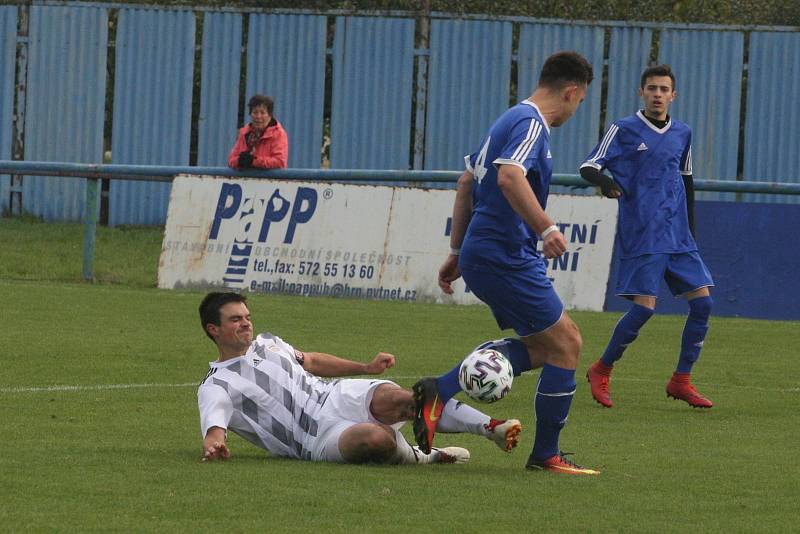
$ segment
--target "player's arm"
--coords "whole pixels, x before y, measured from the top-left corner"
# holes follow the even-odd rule
[[[473,175],[469,170],[465,170],[459,178],[457,184],[456,197],[454,203],[450,239],[450,245],[452,250],[459,250],[463,241],[468,226],[472,216],[472,191],[474,179]]]
[[[686,198],[688,221],[690,231],[693,237],[697,236],[695,232],[694,211],[694,196],[693,177],[692,173],[687,175],[682,175],[684,185],[686,192]]]
[[[590,154],[588,158],[581,166],[579,171],[582,178],[588,182],[601,188],[602,194],[608,198],[620,198],[623,194],[622,187],[609,176],[601,172],[613,161],[624,153],[624,145],[620,143],[620,126],[615,122],[604,135],[602,139]]]
[[[694,188],[693,183],[692,160],[691,137],[690,135],[681,158],[681,166],[680,170],[685,188],[687,208],[688,223],[690,231],[693,237],[695,236],[694,215]]]
[[[580,168],[580,174],[582,178],[593,185],[600,187],[603,195],[608,198],[618,198],[622,196],[622,190],[611,177],[601,172],[601,170],[589,165],[585,165]]]
[[[227,460],[230,456],[230,452],[227,446],[226,439],[226,430],[218,425],[210,428],[206,434],[203,444],[203,454],[202,461]]]
[[[566,241],[563,235],[555,226],[553,221],[542,208],[528,182],[522,168],[512,164],[500,164],[498,171],[497,183],[504,196],[514,210],[538,235],[542,236],[543,246],[543,255],[547,258],[561,256],[566,250]]]
[[[472,214],[473,207],[472,200],[472,193],[474,178],[473,173],[466,169],[459,178],[457,183],[456,196],[454,203],[451,226],[450,243],[450,252],[438,272],[438,283],[443,292],[447,294],[453,294],[452,283],[460,277],[460,270],[458,266],[458,257]]]
[[[201,435],[203,439],[203,452],[202,461],[227,460],[230,456],[230,452],[227,446],[227,428],[233,413],[233,405],[229,395],[225,389],[217,385],[205,383],[198,388],[198,405],[200,416]]]
[[[388,353],[380,352],[368,363],[354,361],[338,357],[330,354],[318,352],[307,352],[295,351],[295,357],[305,370],[312,374],[322,377],[334,377],[358,375],[374,375],[381,374],[387,369],[395,366],[395,357]]]

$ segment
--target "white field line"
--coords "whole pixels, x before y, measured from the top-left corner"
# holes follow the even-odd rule
[[[0,394],[35,393],[97,391],[135,389],[153,389],[176,388],[197,387],[200,382],[190,383],[158,383],[124,384],[74,385],[61,385],[22,387],[0,387]],[[800,387],[784,388],[768,388],[757,386],[743,385],[713,384],[696,381],[694,385],[712,388],[748,390],[772,393],[800,393]],[[624,378],[615,378],[614,381],[629,382],[639,382],[660,384],[664,381],[648,379]],[[389,380],[418,380],[423,376],[401,376],[375,376],[373,377]]]

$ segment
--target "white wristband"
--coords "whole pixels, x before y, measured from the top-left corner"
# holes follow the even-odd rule
[[[450,251],[450,255],[456,255],[456,256],[460,255],[460,248],[452,248],[451,246]]]
[[[555,231],[558,231],[558,227],[556,225],[552,225],[547,228],[541,233],[541,238],[544,239],[551,233]]]

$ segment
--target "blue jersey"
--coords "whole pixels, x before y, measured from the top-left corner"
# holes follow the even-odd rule
[[[512,269],[522,269],[540,257],[536,249],[537,235],[513,209],[497,185],[498,165],[515,165],[523,170],[532,189],[543,209],[546,205],[552,173],[552,158],[549,147],[549,127],[534,103],[526,100],[508,110],[498,118],[481,141],[479,151],[465,157],[466,167],[474,175],[473,194],[473,212],[462,246],[460,264],[477,270]]]
[[[619,200],[618,234],[623,258],[660,253],[682,253],[698,250],[689,228],[685,187],[681,175],[691,175],[691,128],[682,122],[671,120],[662,128],[657,128],[640,111],[633,115],[614,122],[582,167],[590,166],[600,170],[607,168],[623,192]]]

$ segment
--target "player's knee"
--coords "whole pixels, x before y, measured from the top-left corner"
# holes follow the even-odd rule
[[[371,424],[364,424],[358,429],[357,434],[353,436],[349,439],[346,448],[342,453],[345,460],[351,463],[382,463],[390,460],[394,454],[397,445],[394,435],[384,430],[381,425]]]
[[[384,424],[391,425],[395,423],[413,418],[415,405],[412,393],[394,384],[383,384],[377,388],[372,398],[370,405],[370,410],[374,418]]]
[[[710,295],[705,297],[695,298],[689,302],[690,314],[699,318],[708,318],[711,313],[713,305],[713,300]]]

